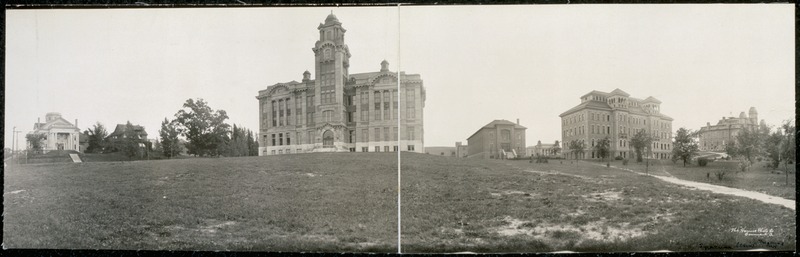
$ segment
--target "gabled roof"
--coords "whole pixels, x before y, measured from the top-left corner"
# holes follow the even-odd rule
[[[489,128],[489,129],[494,128],[499,125],[514,125],[514,128],[519,129],[528,129],[525,127],[510,121],[506,120],[494,120],[486,125],[477,130],[477,131],[467,138],[468,140],[474,136],[479,132],[484,129]]]
[[[115,136],[119,136],[124,134],[126,130],[126,124],[117,124],[114,131],[110,134],[107,137],[107,138]],[[147,133],[142,126],[138,125],[133,125],[134,131],[137,131],[137,133],[142,134],[146,136],[148,134]]]
[[[651,96],[648,97],[644,100],[641,102],[649,102],[658,103],[658,104],[662,103],[661,101]]]
[[[61,117],[56,118],[45,123],[34,123],[34,131],[39,130],[48,130],[54,127],[69,128],[73,128],[77,130],[80,130],[76,126],[65,119]]]

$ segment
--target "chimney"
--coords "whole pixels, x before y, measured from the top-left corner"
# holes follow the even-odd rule
[[[302,81],[305,82],[309,81],[310,79],[310,72],[306,70],[303,74],[303,78]]]
[[[517,117],[516,122],[516,124],[519,125],[519,120]]]
[[[37,117],[37,123],[42,123],[40,121],[40,117]]]
[[[78,119],[75,119],[75,125],[74,123],[75,127],[78,127]]]

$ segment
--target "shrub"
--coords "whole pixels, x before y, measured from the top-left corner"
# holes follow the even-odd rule
[[[716,170],[715,174],[718,179],[719,180],[721,181],[725,175],[727,171],[726,169],[721,169],[717,171]]]
[[[746,172],[747,170],[751,165],[751,163],[747,160],[742,160],[738,165],[739,170],[742,172]]]
[[[622,163],[623,165],[627,165],[629,161],[628,159],[623,159]]]
[[[615,160],[622,160],[625,159],[621,156],[617,156],[616,155]]]
[[[708,162],[708,159],[704,158],[699,158],[698,161],[698,165],[701,166],[706,166]]]

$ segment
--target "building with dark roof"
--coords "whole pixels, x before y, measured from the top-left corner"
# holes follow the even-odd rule
[[[318,152],[378,152],[403,151],[424,152],[423,111],[426,95],[420,75],[389,71],[389,62],[384,60],[380,65],[380,71],[351,74],[349,59],[351,55],[348,47],[344,42],[345,30],[335,15],[331,14],[318,27],[319,39],[313,48],[315,64],[314,80],[310,71],[304,72],[302,80],[274,84],[259,92],[257,98],[259,102],[259,155]],[[402,125],[398,128],[398,118]]]
[[[633,98],[627,93],[618,88],[608,93],[597,91],[590,92],[580,97],[581,103],[559,115],[562,121],[562,152],[565,158],[577,158],[581,159],[594,158],[599,158],[599,154],[593,149],[598,141],[607,137],[610,139],[611,157],[620,156],[624,158],[633,158],[633,149],[629,141],[637,131],[643,130],[654,138],[651,158],[666,159],[671,158],[672,118],[659,112],[661,101],[651,96],[644,99]],[[571,141],[583,141],[585,148],[582,154],[568,149]]]
[[[493,158],[504,159],[525,155],[526,151],[525,142],[525,132],[527,128],[519,124],[519,119],[516,123],[506,120],[494,120],[479,129],[467,139],[468,158],[480,158],[489,159]]]
[[[106,140],[116,140],[120,139],[125,138],[125,133],[127,129],[127,128],[126,124],[117,124],[114,131],[106,137]],[[143,126],[137,125],[132,125],[134,132],[138,139],[143,139],[141,140],[147,141],[147,137],[148,135]]]
[[[709,121],[706,126],[702,127],[698,132],[699,146],[700,150],[705,151],[725,151],[725,144],[734,144],[736,141],[736,137],[743,129],[750,129],[751,131],[755,131],[760,127],[758,126],[766,127],[763,119],[758,123],[758,114],[755,107],[751,107],[748,112],[749,116],[742,111],[738,117],[722,117],[716,125],[711,125]]]

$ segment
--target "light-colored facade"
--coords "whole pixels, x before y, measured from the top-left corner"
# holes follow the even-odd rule
[[[456,152],[456,156],[462,158],[464,158],[468,156],[468,150],[469,152],[468,145],[461,144],[463,143],[461,142],[456,142],[456,147],[455,145]]]
[[[33,131],[27,134],[42,134],[46,135],[45,139],[42,142],[42,150],[44,153],[55,150],[71,150],[80,152],[80,130],[77,126],[77,119],[75,120],[75,124],[69,122],[60,115],[62,114],[55,112],[46,113],[45,122],[41,123],[39,119],[34,125]],[[28,142],[28,150],[32,147]]]
[[[711,125],[709,121],[706,126],[702,127],[698,132],[699,148],[702,151],[725,151],[725,144],[735,143],[737,134],[744,129],[756,130],[760,125],[764,126],[764,120],[761,120],[760,124],[758,122],[758,114],[755,107],[751,107],[748,112],[749,116],[742,112],[740,113],[739,117],[722,117],[716,125]]]
[[[620,89],[616,89],[609,93],[597,91],[590,92],[580,97],[581,103],[560,115],[562,123],[562,153],[564,158],[576,158],[581,159],[600,158],[594,149],[595,144],[600,140],[608,137],[610,141],[610,157],[620,156],[624,158],[633,158],[633,149],[630,140],[637,131],[643,130],[654,138],[651,158],[662,159],[670,159],[672,149],[672,118],[659,112],[661,101],[651,96],[644,99],[634,98]],[[585,148],[582,154],[573,151],[568,148],[572,140],[583,141]]]
[[[526,156],[535,156],[552,157],[556,157],[560,156],[560,144],[543,144],[539,140],[535,146],[528,146],[526,149]],[[555,147],[558,146],[559,148]]]
[[[468,154],[467,155],[468,158],[479,158],[490,159],[494,158],[501,159],[511,157],[515,155],[520,156],[525,154],[525,135],[526,127],[519,125],[519,121],[516,123],[506,120],[494,120],[477,131],[467,139]]]
[[[315,79],[311,79],[311,73],[306,71],[301,82],[294,81],[272,85],[258,94],[260,120],[259,141],[259,155],[272,155],[292,153],[325,152],[376,152],[409,151],[422,153],[424,149],[423,111],[426,95],[420,75],[391,72],[387,61],[380,63],[380,70],[376,72],[349,74],[349,48],[344,42],[345,30],[333,13],[326,18],[325,23],[319,25],[319,39],[312,49],[315,57]],[[398,118],[401,124],[398,128]]]

